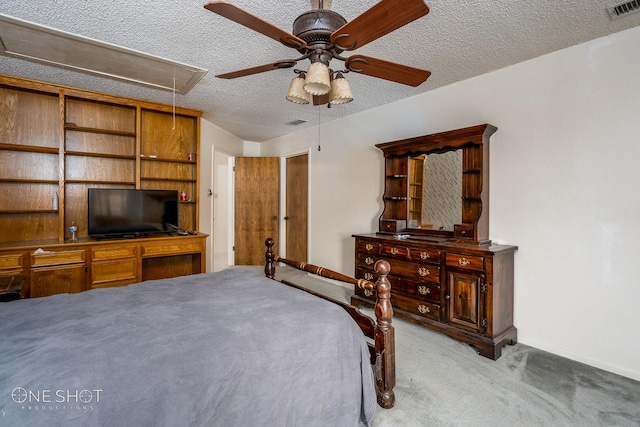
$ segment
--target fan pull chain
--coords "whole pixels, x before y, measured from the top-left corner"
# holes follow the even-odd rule
[[[318,151],[321,151],[321,136],[320,132],[321,118],[321,109],[322,108],[318,107]]]

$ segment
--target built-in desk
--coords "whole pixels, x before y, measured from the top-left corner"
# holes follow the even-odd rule
[[[129,239],[112,239],[98,240],[91,238],[81,239],[77,242],[38,241],[5,243],[0,244],[0,277],[24,276],[25,280],[21,292],[23,298],[39,297],[62,293],[74,293],[96,288],[128,285],[148,280],[174,277],[206,272],[206,234],[200,234],[184,236],[174,235],[162,235]]]

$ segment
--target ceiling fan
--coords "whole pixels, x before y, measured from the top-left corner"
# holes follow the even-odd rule
[[[311,94],[314,105],[347,103],[352,100],[351,92],[343,73],[352,72],[361,74],[415,87],[423,83],[431,75],[429,71],[362,55],[341,56],[343,52],[357,49],[427,14],[430,10],[423,0],[382,0],[349,22],[339,14],[329,9],[331,0],[312,0],[312,10],[303,13],[294,20],[292,34],[238,7],[224,1],[211,1],[203,6],[208,10],[280,42],[286,46],[295,49],[302,55],[297,58],[281,60],[267,64],[217,75],[218,78],[232,79],[274,70],[294,67],[298,61],[308,59],[311,63],[307,71],[295,70],[297,76],[293,80],[286,99],[299,103],[308,103]],[[343,61],[345,69],[338,71],[329,70],[329,64],[332,59]]]

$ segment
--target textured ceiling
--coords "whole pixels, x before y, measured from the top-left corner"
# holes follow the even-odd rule
[[[28,21],[207,69],[208,73],[188,94],[176,96],[176,105],[203,111],[204,118],[245,140],[261,142],[317,124],[320,116],[323,123],[335,118],[352,114],[498,69],[580,43],[640,25],[640,12],[612,21],[605,8],[618,2],[598,0],[430,0],[430,14],[353,52],[429,70],[432,76],[419,87],[413,88],[354,73],[347,74],[355,97],[353,102],[331,108],[303,106],[287,102],[284,97],[293,74],[289,68],[231,80],[217,79],[217,74],[297,57],[297,52],[265,36],[243,27],[204,9],[205,0],[111,0],[102,2],[79,0],[42,0],[27,2],[0,0],[0,13]],[[168,104],[172,103],[173,93],[8,57],[0,56],[0,74],[10,75]],[[310,8],[309,0],[231,0],[233,4],[289,32],[295,17]],[[333,0],[332,9],[351,20],[375,4],[376,0]],[[308,122],[294,127],[287,123],[301,119]],[[307,68],[302,61],[298,66]]]

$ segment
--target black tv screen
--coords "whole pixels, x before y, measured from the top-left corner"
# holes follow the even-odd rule
[[[88,193],[88,235],[94,237],[104,237],[137,236],[155,233],[164,233],[176,230],[178,226],[178,199],[179,195],[177,190],[145,190],[123,189],[107,189],[89,188]]]

